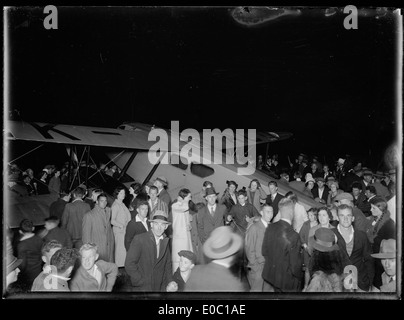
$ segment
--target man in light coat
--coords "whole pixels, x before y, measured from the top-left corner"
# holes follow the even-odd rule
[[[104,192],[97,196],[97,201],[93,209],[85,214],[83,218],[82,229],[82,239],[84,243],[93,243],[97,244],[98,252],[100,259],[109,262],[114,262],[114,236],[110,222],[111,216],[111,209],[107,205],[107,196]]]
[[[250,287],[250,292],[262,292],[264,288],[264,281],[262,277],[262,272],[264,267],[265,259],[262,254],[262,245],[264,237],[265,231],[273,216],[273,209],[270,205],[266,204],[261,208],[260,215],[261,213],[261,219],[253,223],[248,229],[246,233],[245,242],[245,251],[247,258],[248,262],[247,269],[247,276]]]

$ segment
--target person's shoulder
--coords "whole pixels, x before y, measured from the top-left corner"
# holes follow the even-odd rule
[[[104,260],[97,260],[95,263],[97,266],[98,267],[102,269],[106,268],[106,267],[110,268],[114,268],[118,269],[117,265],[116,264],[112,262],[108,262]]]
[[[356,229],[354,229],[354,236],[356,236],[356,237],[361,239],[364,240],[366,239],[367,241],[367,235],[364,231]]]
[[[132,242],[143,241],[151,238],[152,236],[150,232],[148,231],[149,232],[145,232],[137,234],[136,234]],[[138,241],[135,241],[136,240]]]

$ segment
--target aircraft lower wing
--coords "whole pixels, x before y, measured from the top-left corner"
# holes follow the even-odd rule
[[[148,150],[157,142],[153,141],[148,141],[148,132],[143,130],[135,130],[131,131],[119,129],[79,126],[55,124],[51,124],[16,121],[6,121],[6,126],[4,129],[4,137],[9,140],[19,140],[43,142],[57,143],[79,145],[85,145],[133,149]],[[169,146],[168,141],[165,145]]]

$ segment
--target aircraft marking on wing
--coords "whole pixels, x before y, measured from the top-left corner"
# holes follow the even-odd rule
[[[141,130],[132,131],[113,128],[67,125],[17,121],[7,121],[5,124],[5,137],[10,140],[19,140],[79,145],[84,145],[132,149],[149,150],[157,141],[148,141],[149,132]],[[169,146],[168,140],[164,145]],[[164,152],[169,150],[160,150]],[[162,147],[161,149],[166,149]]]
[[[53,128],[57,125],[50,124],[46,124],[46,125],[41,127],[41,126],[37,124],[32,122],[28,122],[28,123],[41,133],[44,138],[49,139],[54,139],[54,137],[49,134],[49,131],[53,131],[73,140],[80,140],[80,139],[75,137],[60,130]]]

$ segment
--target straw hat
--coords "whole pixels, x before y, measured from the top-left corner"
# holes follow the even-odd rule
[[[231,228],[227,226],[222,226],[213,230],[210,236],[206,241],[203,246],[203,251],[206,256],[212,259],[222,259],[230,256],[234,254],[239,251],[243,243],[242,237],[239,235],[233,232]]]

